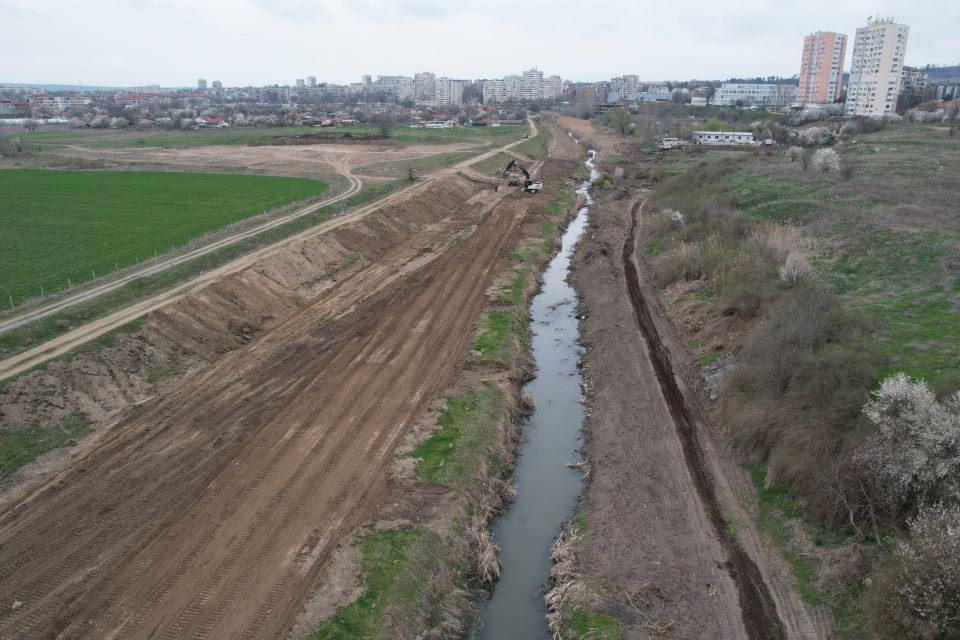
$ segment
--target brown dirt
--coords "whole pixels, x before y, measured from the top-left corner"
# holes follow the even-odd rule
[[[279,637],[289,630],[321,567],[344,535],[383,503],[386,471],[396,445],[434,396],[446,387],[464,352],[493,274],[506,267],[534,199],[513,191],[497,194],[461,178],[447,177],[431,188],[368,219],[334,231],[327,240],[304,238],[258,261],[253,268],[215,283],[148,317],[143,335],[169,340],[212,362],[132,411],[87,451],[0,510],[0,601],[22,601],[25,607],[0,614],[2,637]],[[359,258],[341,267],[343,252],[357,253]],[[466,230],[468,234],[443,252],[450,238]],[[417,517],[415,513],[396,513],[397,518]]]
[[[584,496],[589,527],[582,554],[588,580],[598,583],[603,578],[628,590],[660,589],[670,597],[661,603],[657,618],[663,623],[675,621],[670,638],[821,638],[830,635],[823,613],[807,607],[772,571],[749,515],[740,505],[755,500],[749,479],[730,452],[716,442],[702,402],[701,369],[677,337],[650,284],[647,265],[634,249],[640,200],[610,200],[591,210],[591,224],[575,255],[572,277],[585,312],[584,337],[590,348],[585,369],[587,389],[592,390],[587,451],[592,469]],[[630,629],[631,637],[644,637],[647,633],[639,625]]]

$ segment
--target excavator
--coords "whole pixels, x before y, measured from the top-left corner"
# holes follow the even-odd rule
[[[515,168],[524,174],[525,178],[522,190],[531,193],[536,193],[542,189],[542,183],[533,181],[530,176],[529,172],[517,163],[513,158],[503,171],[501,177],[508,176],[508,186],[516,186],[520,185],[520,174],[516,173],[508,173],[511,168]]]

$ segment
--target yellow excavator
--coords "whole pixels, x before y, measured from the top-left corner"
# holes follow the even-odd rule
[[[521,178],[519,173],[509,173],[511,168],[515,168],[524,174],[525,178],[523,183],[522,190],[531,193],[536,193],[542,189],[542,183],[538,182],[532,180],[528,171],[518,164],[513,158],[503,171],[500,177],[508,177],[508,186],[519,186]]]

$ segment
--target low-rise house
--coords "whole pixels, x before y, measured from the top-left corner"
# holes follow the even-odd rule
[[[706,131],[694,131],[693,136],[693,144],[698,144],[724,146],[741,146],[755,143],[754,134],[750,132],[728,132]]]

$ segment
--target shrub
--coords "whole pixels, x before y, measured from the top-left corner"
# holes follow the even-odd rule
[[[819,149],[813,154],[812,165],[815,170],[822,173],[833,172],[838,172],[840,168],[839,155],[831,149]]]
[[[856,172],[856,163],[852,158],[846,157],[840,161],[839,174],[846,182],[852,179]]]
[[[844,139],[848,139],[853,137],[857,135],[860,131],[860,130],[856,123],[850,122],[843,125],[840,130],[840,137]]]
[[[893,515],[906,513],[922,505],[931,505],[946,500],[956,500],[960,492],[960,391],[940,403],[924,381],[912,379],[900,372],[882,382],[873,399],[863,407],[864,413],[876,427],[876,431],[854,454],[854,461],[861,469],[861,475],[869,487],[871,497]]]
[[[888,598],[888,610],[885,616],[898,628],[894,635],[901,638],[960,638],[960,505],[938,505],[922,508],[917,517],[910,522],[910,540],[900,543],[894,555],[895,569],[890,580],[881,589]]]
[[[779,270],[780,278],[785,282],[792,284],[798,283],[802,280],[812,277],[813,273],[813,268],[803,253],[793,250],[788,253],[784,264]]]
[[[802,145],[808,147],[820,146],[828,143],[833,140],[834,135],[829,128],[823,127],[814,127],[801,131],[798,139]]]
[[[787,156],[790,160],[792,162],[801,158],[804,154],[802,147],[796,146],[791,146],[787,152]]]
[[[86,128],[84,122],[78,118],[74,117],[75,118],[71,118],[68,124],[68,128],[73,129]]]

